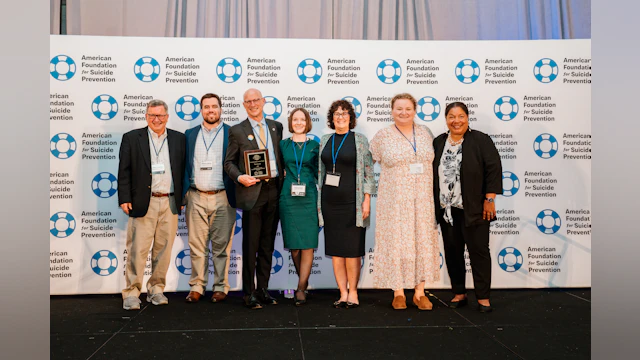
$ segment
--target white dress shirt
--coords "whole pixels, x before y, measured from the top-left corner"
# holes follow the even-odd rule
[[[191,185],[202,191],[211,191],[224,189],[223,174],[223,150],[224,137],[222,120],[217,126],[208,131],[202,124],[196,141],[193,167],[193,179],[191,179]],[[203,161],[212,161],[212,170],[202,170],[201,165]]]
[[[172,176],[169,152],[169,148],[166,128],[164,132],[160,137],[154,132],[148,129],[150,141],[149,148],[150,146],[150,156],[152,165],[161,163],[164,164],[164,174],[154,174],[152,170],[152,183],[151,188],[152,192],[163,193],[174,193],[174,185],[172,180]]]

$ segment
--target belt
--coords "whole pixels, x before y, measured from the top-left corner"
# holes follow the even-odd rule
[[[214,190],[210,191],[203,191],[198,189],[194,187],[191,188],[201,193],[203,193],[209,195],[214,195],[219,193],[225,191],[225,189]]]
[[[175,194],[173,193],[162,193],[152,192],[151,196],[152,195],[154,197],[167,197],[172,196]]]

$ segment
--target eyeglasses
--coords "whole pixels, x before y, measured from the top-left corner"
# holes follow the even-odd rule
[[[258,99],[249,100],[245,100],[244,103],[248,105],[255,103],[261,102],[262,98],[258,98]]]
[[[334,112],[333,116],[337,118],[338,118],[342,117],[347,118],[349,117],[349,112]]]
[[[151,114],[145,114],[152,120],[154,120],[156,118],[160,120],[164,120],[169,115],[165,114],[161,115]]]

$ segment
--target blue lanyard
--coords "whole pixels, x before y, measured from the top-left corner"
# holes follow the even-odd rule
[[[259,128],[258,130],[257,139],[264,145],[265,149],[268,149],[269,137],[268,124],[267,126],[266,121],[264,126],[265,128],[266,144],[260,139],[259,132]],[[254,135],[255,133],[255,126],[254,129]],[[257,128],[260,125],[256,125]]]
[[[209,145],[210,146],[207,146],[204,135],[204,127],[202,127],[201,132],[202,137],[205,148],[208,156],[209,151],[218,135],[221,130],[223,125],[221,123],[213,139]]]
[[[398,125],[394,125],[396,128],[405,139],[409,142],[412,147],[414,151],[414,153],[417,157],[417,148],[415,132],[415,125],[413,125],[413,143],[403,134],[397,126]]]
[[[335,134],[336,136],[335,132],[332,137],[332,151],[333,169],[333,173],[336,173],[335,169],[337,157],[340,150],[343,145],[343,144],[350,133],[350,131],[349,130],[342,140],[339,146],[337,151],[335,151]]]
[[[167,139],[168,135],[164,139],[159,149],[159,150],[156,151],[156,147],[150,132],[149,133],[149,137],[154,149],[154,151],[156,155],[156,162],[159,158],[159,154],[161,151]]]
[[[300,176],[303,160],[306,147],[308,141],[305,141],[302,151],[300,162],[298,162],[298,159],[296,149],[296,145],[292,138],[291,143],[292,141],[292,148],[294,153],[297,171],[298,179],[298,184],[300,184]]]

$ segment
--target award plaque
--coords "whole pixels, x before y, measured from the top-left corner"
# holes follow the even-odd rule
[[[244,151],[245,169],[246,173],[251,176],[259,180],[271,178],[270,165],[268,153],[268,149],[259,149],[257,150],[248,150]]]

